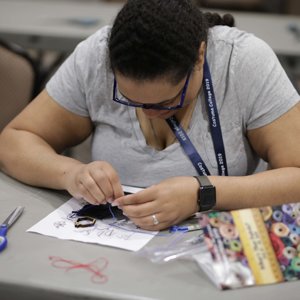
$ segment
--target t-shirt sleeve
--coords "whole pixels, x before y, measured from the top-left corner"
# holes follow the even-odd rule
[[[71,54],[59,68],[46,85],[46,89],[50,96],[59,104],[70,111],[81,116],[88,116],[90,115],[88,102],[90,93],[89,89],[94,88],[94,82],[99,68],[99,62],[103,57],[102,52],[105,52],[106,47],[108,28],[104,27],[94,34],[79,44]]]
[[[244,125],[247,130],[258,128],[270,123],[282,115],[298,103],[300,98],[298,93],[291,82],[272,49],[262,40],[251,35],[242,43],[236,47],[236,56],[235,65],[233,69],[236,84],[235,88],[242,111]]]

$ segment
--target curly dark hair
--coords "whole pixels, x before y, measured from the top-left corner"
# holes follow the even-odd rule
[[[138,80],[150,80],[162,77],[166,77],[174,83],[179,83],[193,67],[198,59],[199,48],[202,41],[207,42],[208,28],[217,25],[223,25],[234,26],[234,18],[230,15],[226,15],[222,18],[219,14],[204,13],[189,0],[128,0],[115,19],[109,38],[108,43],[110,63],[112,70],[130,78]]]

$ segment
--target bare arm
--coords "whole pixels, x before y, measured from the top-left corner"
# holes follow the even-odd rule
[[[222,209],[234,209],[238,208],[271,205],[287,202],[300,201],[300,102],[297,105],[281,117],[270,124],[261,128],[249,131],[248,137],[252,146],[257,153],[269,163],[271,170],[249,176],[241,177],[211,177],[212,182],[217,186],[217,208]]]
[[[88,117],[82,117],[72,113],[60,106],[50,97],[46,91],[43,91],[33,102],[4,129],[0,136],[0,168],[8,174],[28,184],[56,189],[65,189],[73,196],[77,198],[83,198],[93,204],[100,204],[113,198],[122,196],[123,192],[118,175],[112,166],[106,162],[102,161],[98,161],[88,164],[84,164],[74,159],[59,154],[64,149],[79,143],[89,136],[93,129],[91,121]]]
[[[45,90],[39,96],[4,129],[0,136],[0,168],[8,174],[26,183],[34,185],[58,189],[63,189],[63,177],[67,170],[72,166],[81,163],[73,159],[58,154],[65,149],[79,143],[89,136],[93,128],[90,119],[73,114],[60,106],[50,97]]]

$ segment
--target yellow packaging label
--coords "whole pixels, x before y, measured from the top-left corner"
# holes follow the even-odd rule
[[[268,284],[280,282],[284,280],[280,267],[278,263],[266,228],[259,209],[255,208],[256,209],[245,209],[232,211],[234,222],[240,234],[240,238],[243,245],[244,251],[253,274],[256,284]]]

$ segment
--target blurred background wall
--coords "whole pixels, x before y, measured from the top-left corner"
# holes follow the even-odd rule
[[[225,9],[242,11],[265,12],[284,14],[300,15],[300,0],[194,0],[198,5],[207,8]]]

